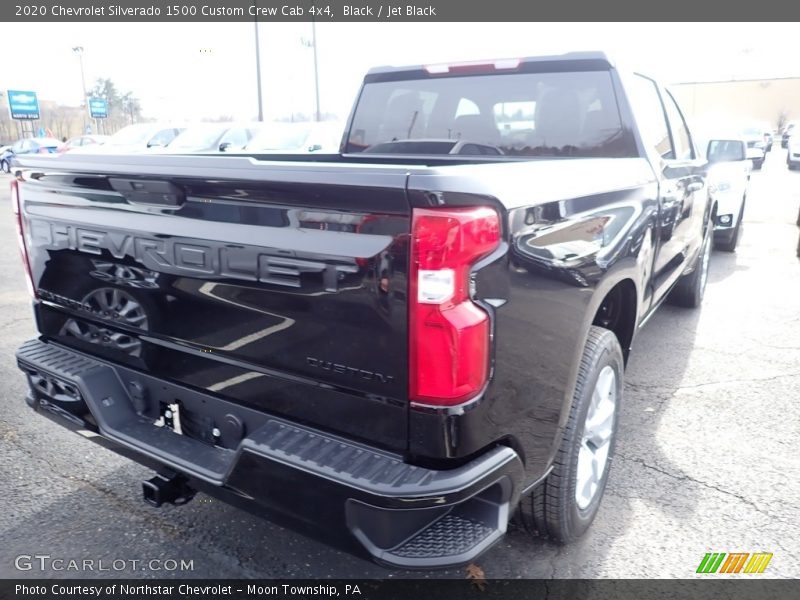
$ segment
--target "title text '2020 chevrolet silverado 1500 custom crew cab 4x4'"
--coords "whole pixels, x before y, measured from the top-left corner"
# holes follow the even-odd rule
[[[673,97],[650,78],[621,71],[600,53],[415,68],[379,68],[366,76],[336,156],[37,156],[17,161],[11,193],[40,336],[18,350],[18,363],[30,382],[29,404],[41,413],[157,470],[158,475],[143,485],[150,503],[184,502],[197,490],[322,530],[388,566],[425,568],[466,563],[500,539],[514,510],[531,532],[565,542],[580,537],[595,517],[613,458],[626,359],[636,331],[669,293],[679,303],[695,307],[703,300],[714,215],[704,183],[705,168]]]

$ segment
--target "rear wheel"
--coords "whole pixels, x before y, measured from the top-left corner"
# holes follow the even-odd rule
[[[562,543],[574,542],[584,534],[596,516],[607,482],[615,447],[619,408],[622,399],[624,362],[620,345],[615,334],[604,328],[593,326],[590,330],[581,361],[570,414],[552,470],[544,482],[520,502],[518,514],[523,526],[533,535],[546,537]]]
[[[8,162],[9,161],[3,160],[1,161],[0,162],[0,170],[5,173],[9,173],[10,171],[10,166]]]
[[[702,303],[707,280],[712,245],[713,229],[713,221],[709,220],[700,251],[695,261],[693,270],[688,274],[681,276],[670,295],[670,301],[677,305],[689,308],[698,308]]]

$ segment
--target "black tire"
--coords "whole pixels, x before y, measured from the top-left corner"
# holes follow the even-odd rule
[[[621,347],[615,333],[603,328],[592,325],[582,355],[570,413],[554,463],[553,469],[542,484],[538,486],[527,496],[521,499],[517,514],[523,526],[531,535],[548,538],[560,543],[574,542],[584,534],[595,518],[606,486],[615,450],[620,405],[622,400],[624,365]],[[578,478],[578,461],[583,441],[587,415],[599,376],[609,366],[615,374],[614,389],[616,400],[612,418],[609,448],[603,471],[588,505],[581,508],[576,498],[576,489]]]
[[[734,252],[738,244],[742,225],[744,206],[744,200],[738,216],[736,225],[732,231],[731,237],[727,240],[714,243],[714,248],[726,252]]]
[[[10,173],[10,165],[7,160],[3,160],[1,161],[0,162],[0,170],[5,173]]]
[[[680,277],[669,297],[670,302],[676,305],[691,308],[698,308],[702,302],[707,281],[708,267],[712,247],[713,229],[713,220],[708,221],[701,250],[696,258],[691,272]]]

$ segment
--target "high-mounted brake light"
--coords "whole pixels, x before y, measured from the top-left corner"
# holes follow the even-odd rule
[[[479,61],[450,64],[445,64],[429,65],[424,67],[425,71],[431,75],[458,74],[467,74],[486,73],[507,70],[513,70],[518,68],[521,61],[518,59],[504,59],[492,61]]]
[[[25,241],[22,212],[19,193],[19,184],[17,180],[11,180],[11,191],[10,189],[12,209],[14,213],[16,226],[18,243],[25,272],[27,288],[32,297],[36,297],[29,257]]]
[[[410,281],[409,324],[410,399],[419,404],[449,406],[465,402],[478,394],[485,385],[488,375],[490,332],[489,315],[472,301],[470,290],[470,271],[476,262],[496,249],[500,242],[500,227],[498,213],[490,207],[457,209],[417,209],[413,210]]]

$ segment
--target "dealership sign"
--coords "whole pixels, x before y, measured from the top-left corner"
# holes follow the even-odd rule
[[[18,120],[35,120],[40,118],[38,98],[36,92],[31,91],[7,90],[7,94],[10,118]]]
[[[90,98],[88,104],[91,118],[108,118],[108,105],[106,100],[102,98]]]

